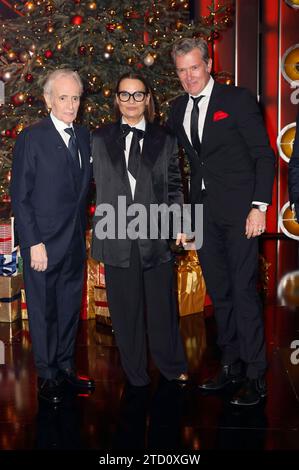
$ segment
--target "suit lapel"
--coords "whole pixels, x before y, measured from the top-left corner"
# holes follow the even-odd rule
[[[121,134],[120,121],[110,126],[110,133],[105,133],[104,140],[106,145],[107,151],[111,159],[112,164],[115,170],[118,174],[124,186],[126,193],[130,200],[132,200],[132,195],[128,176],[125,159],[124,150],[124,140]]]
[[[208,142],[213,141],[213,134],[212,136],[213,130],[213,117],[215,112],[219,106],[219,97],[220,87],[215,81],[212,91],[207,111],[204,124],[202,138],[202,145],[201,150],[203,159],[206,153]]]
[[[83,173],[82,175],[81,194],[88,184],[90,179],[90,170],[91,172],[90,157],[91,155],[89,143],[86,139],[86,138],[81,131],[80,127],[74,124],[74,128],[77,140],[80,153],[81,161],[81,170]]]

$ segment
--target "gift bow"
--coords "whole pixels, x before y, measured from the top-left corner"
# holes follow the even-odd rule
[[[0,275],[3,276],[12,276],[17,270],[17,252],[14,252],[10,255],[0,255]],[[12,258],[8,262],[7,258]]]

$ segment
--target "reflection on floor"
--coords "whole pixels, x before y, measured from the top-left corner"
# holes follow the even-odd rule
[[[109,327],[98,325],[92,320],[81,322],[76,351],[78,370],[96,378],[96,391],[90,396],[77,396],[66,394],[63,403],[55,409],[37,401],[36,393],[36,380],[27,321],[0,325],[0,339],[5,341],[6,364],[0,367],[0,449],[162,449],[192,450],[213,449],[299,449],[299,364],[291,363],[291,355],[299,360],[299,356],[290,344],[296,340],[299,351],[299,292],[296,279],[288,278],[288,282],[283,281],[278,298],[270,292],[265,305],[266,334],[269,364],[267,379],[269,394],[264,405],[243,410],[235,409],[229,405],[229,398],[234,391],[229,389],[224,393],[204,396],[196,387],[200,380],[214,372],[219,364],[219,355],[216,345],[216,327],[210,306],[203,315],[197,314],[181,318],[181,329],[188,358],[192,383],[185,388],[181,388],[161,378],[154,365],[150,364],[151,386],[139,389],[126,386],[114,340],[113,333]],[[284,261],[275,265],[276,287],[287,273],[285,257],[281,257]],[[292,264],[290,271],[296,270]],[[294,265],[294,256],[291,260]]]

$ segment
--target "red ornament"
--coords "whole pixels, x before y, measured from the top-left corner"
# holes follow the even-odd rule
[[[144,66],[145,65],[141,63],[137,63],[136,67],[139,69],[143,68]]]
[[[11,131],[11,138],[15,138],[13,139],[17,138],[17,134],[18,135],[16,130],[14,127]]]
[[[113,32],[116,28],[116,24],[114,23],[107,23],[106,26],[106,30],[110,32]]]
[[[5,136],[7,137],[11,137],[11,130],[7,129],[6,131],[5,129]]]
[[[9,194],[4,194],[2,197],[2,202],[5,203],[9,203],[11,202],[11,198]]]
[[[24,102],[25,97],[23,93],[17,93],[11,97],[11,102],[12,102],[14,106],[19,106],[23,104]]]
[[[34,79],[33,75],[31,73],[27,73],[24,78],[25,78],[25,81],[29,83],[32,83]]]
[[[87,49],[85,45],[82,45],[78,47],[78,53],[81,55],[86,55],[87,51]]]
[[[94,205],[89,206],[88,210],[89,216],[90,216],[92,217],[95,213],[96,207],[95,203]]]
[[[84,20],[83,16],[79,15],[76,15],[71,18],[70,22],[72,25],[76,25],[78,26],[82,24]]]
[[[52,58],[53,56],[53,52],[50,50],[46,50],[44,54],[44,56],[48,59]]]

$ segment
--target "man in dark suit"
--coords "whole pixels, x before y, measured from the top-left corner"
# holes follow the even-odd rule
[[[50,73],[44,87],[44,96],[47,106],[51,111],[50,115],[36,124],[25,129],[18,137],[14,151],[11,188],[11,197],[24,265],[24,279],[34,357],[37,369],[39,397],[53,403],[59,403],[62,397],[61,386],[65,382],[75,387],[93,388],[94,382],[90,379],[77,376],[75,372],[74,357],[74,349],[80,310],[85,256],[85,218],[86,198],[91,176],[89,134],[85,128],[73,124],[79,107],[82,90],[82,81],[77,73],[67,69],[61,69]]]
[[[299,222],[299,111],[298,111],[296,123],[296,134],[293,146],[292,156],[289,163],[288,170],[288,186],[290,203],[295,214],[298,224]]]
[[[215,83],[210,74],[212,65],[206,42],[201,39],[183,39],[174,44],[172,54],[179,79],[186,93],[173,101],[167,125],[177,136],[181,145],[185,148],[191,167],[190,204],[203,204],[203,247],[198,251],[208,290],[213,302],[218,330],[218,343],[222,352],[222,367],[217,375],[199,386],[206,391],[220,390],[233,382],[243,381],[242,369],[245,363],[247,381],[230,402],[236,405],[250,405],[258,403],[266,394],[264,378],[266,366],[264,333],[261,307],[256,286],[258,262],[258,237],[265,230],[267,206],[271,201],[275,162],[259,110],[255,100],[246,89]]]

